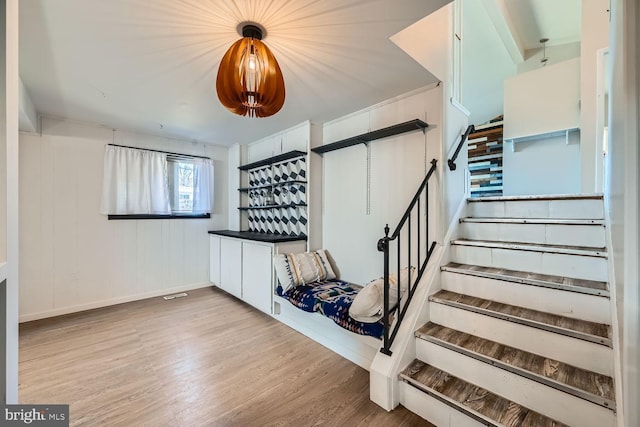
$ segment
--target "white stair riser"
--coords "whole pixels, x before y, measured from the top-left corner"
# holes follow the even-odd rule
[[[516,348],[585,369],[613,377],[613,353],[611,348],[591,342],[515,323],[437,303],[431,302],[429,305],[431,321],[443,326]]]
[[[400,403],[406,408],[422,417],[438,427],[483,427],[484,425],[457,410],[400,380],[399,388],[400,394]]]
[[[468,382],[479,386],[491,392],[551,418],[569,425],[577,425],[587,427],[599,427],[608,426],[613,427],[615,422],[613,411],[588,401],[515,374],[424,340],[418,339],[416,343],[416,355],[418,359]]]
[[[453,261],[459,263],[529,272],[598,281],[608,281],[606,258],[584,256],[509,249],[459,245],[453,244],[451,248],[451,256]]]
[[[531,243],[601,248],[605,247],[605,230],[603,226],[554,224],[529,224],[462,222],[460,226],[460,235],[464,238],[476,240],[482,240]]]
[[[442,289],[457,293],[495,301],[507,304],[578,319],[607,324],[611,322],[610,309],[610,302],[608,298],[598,296],[522,284],[444,271],[441,276]]]
[[[520,218],[544,218],[567,219],[600,219],[604,218],[604,209],[602,200],[594,199],[585,199],[581,200],[530,200],[508,201],[478,202],[469,202],[466,216],[479,217]]]

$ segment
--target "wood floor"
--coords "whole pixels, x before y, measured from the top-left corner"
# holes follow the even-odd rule
[[[370,401],[368,372],[264,314],[214,288],[189,292],[189,297],[168,301],[157,298],[20,325],[20,403],[69,403],[72,426],[320,426],[431,426],[426,421],[402,407],[388,413]]]

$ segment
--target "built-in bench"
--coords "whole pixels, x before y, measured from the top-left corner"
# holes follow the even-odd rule
[[[348,313],[354,299],[363,287],[340,280],[335,279],[319,282],[315,282],[296,286],[284,292],[280,285],[276,288],[276,293],[287,300],[297,308],[310,313],[320,313],[348,331],[358,334],[378,338],[382,337],[384,330],[383,322],[366,323],[355,320]]]

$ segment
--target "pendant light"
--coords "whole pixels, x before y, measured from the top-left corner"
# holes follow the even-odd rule
[[[235,42],[224,55],[219,66],[216,83],[216,88],[219,100],[227,109],[238,115],[254,117],[268,117],[274,115],[282,108],[285,98],[285,88],[282,73],[274,56],[268,48],[262,41],[263,33],[262,29],[254,24],[246,24],[242,26],[243,38]]]

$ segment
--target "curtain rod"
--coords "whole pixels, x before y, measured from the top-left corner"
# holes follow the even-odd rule
[[[159,150],[143,148],[138,147],[119,145],[117,144],[108,144],[106,145],[112,146],[126,148],[142,150],[163,153],[178,156],[192,158],[212,159],[210,157],[184,154]]]

